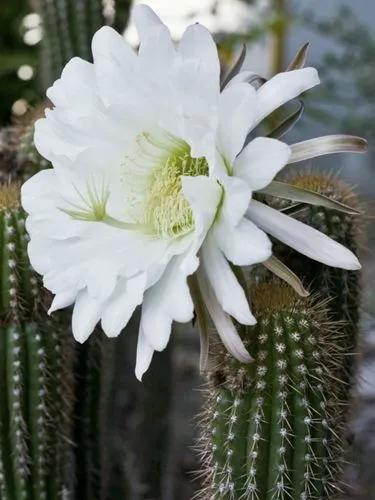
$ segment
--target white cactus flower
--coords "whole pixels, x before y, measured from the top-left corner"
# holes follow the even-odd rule
[[[194,308],[187,281],[188,276],[196,272],[206,306],[225,345],[239,359],[245,362],[251,360],[233,324],[231,317],[248,326],[255,323],[246,297],[230,265],[247,266],[266,261],[272,252],[269,233],[302,253],[327,264],[348,269],[360,268],[358,260],[350,251],[317,231],[252,199],[252,193],[267,186],[285,165],[303,152],[275,139],[259,137],[244,145],[249,132],[276,108],[319,83],[316,69],[306,68],[279,74],[257,89],[246,81],[246,73],[241,73],[220,90],[220,68],[217,49],[209,32],[199,23],[188,27],[178,45],[173,44],[168,29],[148,6],[138,5],[133,13],[141,42],[138,54],[112,28],[104,27],[97,32],[92,42],[93,64],[74,57],[66,66],[61,77],[46,93],[55,107],[36,123],[35,143],[38,150],[54,167],[35,174],[22,188],[22,204],[28,214],[27,229],[31,238],[28,251],[32,265],[44,278],[44,284],[55,296],[49,312],[74,304],[72,322],[75,339],[84,343],[99,321],[107,336],[115,338],[124,328],[136,307],[143,304],[137,352],[136,375],[140,379],[151,362],[153,352],[163,350],[168,342],[173,321],[186,322],[192,319]]]

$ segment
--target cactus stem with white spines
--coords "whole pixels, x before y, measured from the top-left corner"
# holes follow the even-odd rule
[[[59,499],[65,483],[65,472],[57,477],[53,464],[59,445],[66,450],[69,437],[62,421],[64,412],[69,412],[68,391],[63,390],[63,378],[55,369],[55,361],[63,366],[68,366],[72,357],[69,351],[70,332],[63,321],[58,342],[64,347],[57,353],[54,345],[52,350],[51,339],[55,335],[58,322],[44,319],[45,311],[42,291],[39,282],[28,261],[26,248],[28,239],[25,227],[25,214],[20,206],[18,185],[5,184],[0,186],[0,277],[1,283],[0,306],[0,445],[0,497],[8,500]],[[50,482],[58,483],[55,496],[49,487]],[[51,454],[51,442],[56,443]],[[55,411],[57,403],[60,411]]]
[[[343,330],[347,343],[347,351],[351,353],[344,360],[346,371],[345,381],[349,383],[353,382],[355,359],[353,355],[357,351],[360,295],[360,273],[329,267],[298,254],[276,243],[274,252],[303,280],[305,285],[318,292],[325,298],[330,298],[329,308],[333,321],[346,322]],[[312,170],[308,172],[300,172],[289,177],[288,182],[298,187],[314,191],[336,201],[354,208],[360,215],[349,214],[321,207],[306,205],[302,205],[295,216],[299,220],[319,230],[345,246],[358,255],[361,248],[363,237],[363,219],[364,207],[352,189],[332,174],[323,174]],[[272,205],[280,208],[288,202],[267,198]]]
[[[341,406],[347,404],[350,390],[340,381],[345,347],[340,329],[327,321],[325,306],[315,303],[313,299],[301,300],[285,287],[274,282],[261,285],[252,292],[254,307],[259,321],[255,327],[248,328],[242,337],[255,360],[252,365],[245,366],[232,359],[219,344],[214,346],[212,365],[207,391],[206,409],[202,420],[203,436],[201,447],[204,456],[203,465],[206,475],[206,487],[200,498],[234,500],[296,500],[328,497],[335,485],[343,439]]]

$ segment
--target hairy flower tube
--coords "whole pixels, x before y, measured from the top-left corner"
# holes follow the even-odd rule
[[[243,324],[255,324],[247,298],[231,267],[248,266],[266,261],[272,256],[272,246],[267,233],[305,254],[328,265],[349,269],[359,269],[359,261],[349,250],[315,230],[253,199],[252,194],[267,187],[282,168],[293,161],[341,150],[328,141],[290,146],[275,139],[260,136],[248,141],[249,134],[272,111],[319,83],[316,69],[304,68],[278,74],[258,88],[252,85],[250,72],[240,72],[221,89],[219,60],[216,46],[209,32],[198,23],[188,27],[180,42],[175,45],[167,28],[150,8],[138,4],[133,11],[141,43],[137,53],[112,28],[104,27],[95,34],[92,45],[94,63],[75,58],[68,63],[61,76],[46,93],[53,106],[36,124],[35,143],[41,155],[52,163],[53,167],[39,172],[22,187],[22,204],[28,214],[27,229],[30,235],[29,254],[32,265],[43,277],[45,285],[55,296],[49,312],[74,304],[72,322],[75,339],[84,343],[99,321],[107,336],[115,337],[122,331],[137,306],[143,304],[137,350],[136,374],[139,379],[148,368],[155,350],[164,350],[169,340],[172,321],[187,322],[193,318],[194,308],[187,278],[195,273],[201,296],[221,338],[230,352],[244,363],[251,359],[235,329],[232,318]]]

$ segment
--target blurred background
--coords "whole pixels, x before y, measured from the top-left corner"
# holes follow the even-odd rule
[[[188,24],[198,21],[207,26],[214,35],[219,46],[223,67],[229,66],[245,42],[248,50],[244,66],[266,77],[285,69],[299,47],[306,42],[311,42],[308,63],[319,69],[322,85],[305,97],[306,112],[296,128],[287,135],[287,142],[293,143],[306,138],[333,133],[344,133],[363,136],[369,140],[368,155],[339,155],[322,157],[313,161],[311,167],[337,172],[350,184],[354,186],[366,204],[367,230],[361,258],[364,264],[361,345],[358,358],[360,363],[351,438],[356,445],[357,457],[354,465],[348,464],[344,480],[348,488],[343,498],[375,499],[375,479],[372,471],[375,458],[375,319],[375,226],[374,222],[375,174],[374,158],[375,150],[375,4],[373,0],[330,0],[325,2],[284,0],[148,0],[149,4],[170,28],[177,41]],[[64,39],[64,30],[70,30],[89,6],[90,0],[47,2],[20,0],[1,0],[0,13],[0,128],[27,120],[43,98],[46,88],[58,75],[60,65],[76,54],[89,59],[85,37],[90,37],[90,31],[82,29],[72,44],[68,35]],[[173,363],[173,379],[168,383],[161,379],[161,386],[172,395],[169,419],[173,426],[169,459],[175,481],[169,486],[171,499],[178,492],[181,499],[189,499],[200,481],[190,474],[198,467],[192,448],[197,427],[191,416],[199,409],[201,381],[198,371],[198,335],[185,328],[179,328],[174,336],[173,355],[163,354],[156,360],[160,367]],[[115,26],[135,48],[138,42],[130,14],[131,2],[119,1],[116,13],[111,0],[103,0],[102,12],[90,12],[92,25],[99,20]],[[130,377],[122,371],[117,374],[117,392],[121,410],[114,416],[113,429],[121,425],[122,417],[136,406],[136,389],[131,399],[127,385]],[[42,27],[40,14],[43,6],[60,5],[55,14],[55,25]],[[62,47],[57,47],[44,42],[53,36],[54,30],[61,31]],[[4,152],[4,136],[0,134],[0,162]]]

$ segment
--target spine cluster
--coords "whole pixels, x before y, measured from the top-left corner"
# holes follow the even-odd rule
[[[360,273],[356,271],[349,271],[327,266],[302,256],[288,249],[280,247],[276,250],[282,260],[288,264],[298,276],[302,278],[305,284],[313,293],[319,293],[322,298],[329,299],[328,306],[332,320],[343,323],[343,335],[345,339],[347,352],[353,354],[357,351],[360,292]],[[355,216],[321,207],[305,206],[300,209],[296,215],[298,219],[326,234],[357,254],[359,253],[363,237],[363,217]],[[332,199],[350,206],[363,213],[363,208],[353,190],[333,175],[321,174],[312,172],[294,175],[288,181],[299,187],[315,191]],[[355,356],[349,354],[344,361],[346,373],[345,378],[346,383],[352,383],[355,365]]]
[[[207,390],[207,409],[202,420],[203,434],[201,448],[203,453],[206,482],[203,499],[250,499],[269,500],[286,499],[299,500],[332,498],[339,489],[340,470],[346,443],[344,438],[349,414],[348,408],[354,371],[358,324],[359,294],[359,278],[357,273],[328,267],[300,255],[275,242],[274,251],[304,282],[313,293],[314,299],[302,300],[263,273],[259,275],[260,284],[251,293],[259,325],[243,332],[243,337],[256,361],[248,367],[240,366],[218,347],[214,348],[213,363]],[[318,229],[357,253],[360,245],[361,224],[351,215],[318,207],[300,204],[293,215],[303,222]],[[309,173],[295,176],[289,182],[303,188],[317,192],[360,210],[358,201],[353,191],[332,176]],[[285,209],[291,204],[273,198],[265,200],[276,207]]]
[[[207,485],[201,497],[211,499],[282,500],[289,498],[296,500],[329,497],[335,487],[343,444],[343,412],[349,398],[349,393],[341,379],[341,365],[346,353],[342,335],[327,320],[325,308],[321,305],[296,299],[282,286],[275,284],[258,286],[253,298],[257,304],[258,325],[246,332],[244,338],[256,361],[248,367],[241,366],[217,346],[207,390],[206,410],[202,420],[203,435],[201,445]],[[269,303],[262,304],[265,295]]]
[[[0,278],[1,282],[0,309],[0,497],[6,499],[60,499],[65,485],[65,467],[71,418],[72,394],[68,387],[69,373],[73,359],[73,354],[69,331],[56,321],[46,320],[41,288],[27,258],[27,236],[24,225],[24,214],[19,205],[18,187],[8,184],[0,188]]]

